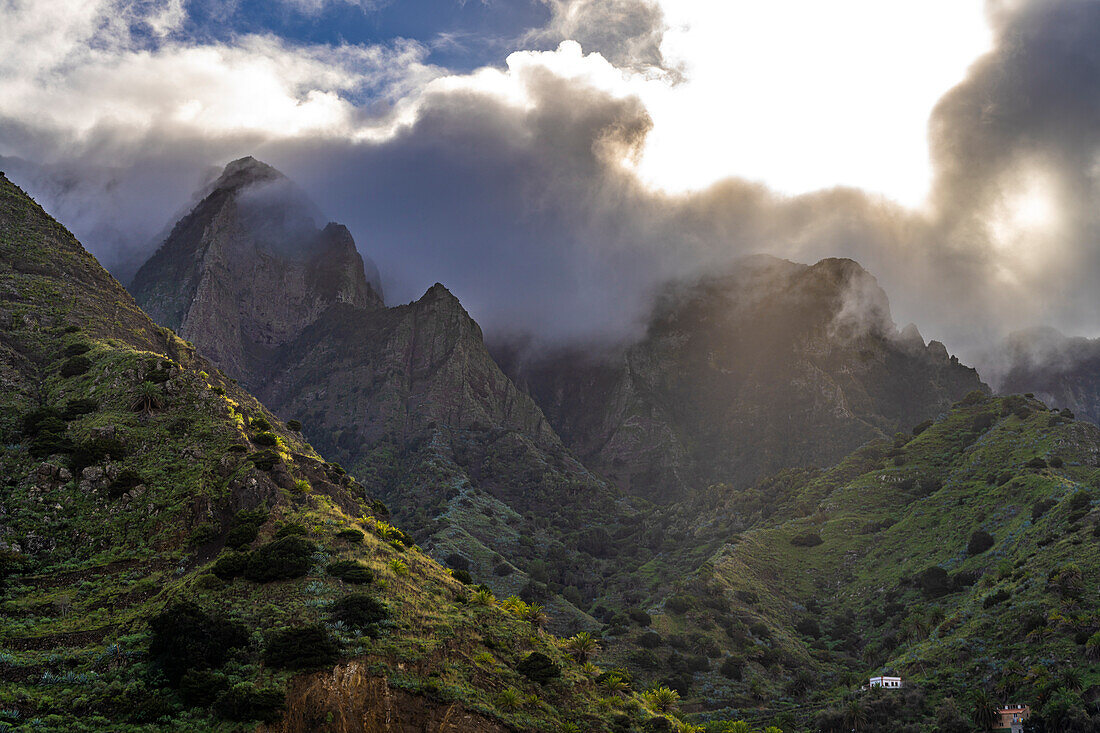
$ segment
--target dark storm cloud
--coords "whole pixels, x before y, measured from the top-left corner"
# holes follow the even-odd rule
[[[73,186],[37,185],[46,202],[105,262],[119,267],[142,241],[146,252],[188,201],[209,167],[250,153],[284,171],[315,199],[327,217],[348,224],[362,252],[378,262],[391,304],[417,297],[436,280],[448,285],[490,333],[534,332],[543,340],[618,338],[636,331],[655,290],[668,280],[690,278],[730,266],[741,255],[764,252],[808,263],[829,256],[851,256],[871,271],[890,295],[895,319],[918,322],[923,333],[964,354],[976,354],[1004,332],[1048,322],[1070,332],[1095,328],[1100,296],[1090,281],[1097,270],[1096,190],[1100,67],[1100,3],[1067,1],[995,7],[996,46],[938,106],[931,122],[936,177],[931,213],[917,212],[853,189],[836,189],[790,198],[743,180],[729,179],[696,193],[669,196],[642,186],[625,163],[641,149],[652,123],[642,102],[597,82],[604,62],[558,54],[526,56],[486,81],[431,85],[395,132],[380,137],[328,134],[285,138],[182,134],[172,128],[157,129],[135,142],[126,129],[101,131],[99,147],[126,149],[126,167],[103,172],[70,155]],[[660,15],[650,3],[579,3],[554,7],[607,21],[589,25],[608,35],[593,48],[623,67],[659,64]],[[1042,192],[1057,196],[1058,225],[1020,233],[1012,228],[1016,196],[1034,180],[1043,182]],[[49,131],[43,136],[80,151],[88,147]],[[120,233],[101,237],[104,225]]]

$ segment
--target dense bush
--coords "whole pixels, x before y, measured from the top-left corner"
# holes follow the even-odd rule
[[[78,342],[67,345],[64,350],[64,355],[67,357],[79,356],[85,354],[91,350],[91,347],[86,343]]]
[[[81,375],[85,373],[90,369],[92,362],[85,356],[80,355],[68,358],[62,364],[60,371],[60,375],[64,378],[69,378]]]
[[[244,575],[247,579],[260,582],[297,578],[306,575],[312,565],[312,555],[317,549],[315,544],[299,536],[291,536],[274,540],[260,547],[250,554]]]
[[[296,432],[300,432],[302,429],[302,423],[297,420],[292,419],[286,421],[286,427],[290,430]]]
[[[241,624],[209,615],[193,602],[184,602],[171,605],[149,620],[152,637],[149,652],[151,658],[160,666],[170,683],[177,684],[186,673],[193,669],[205,669],[218,667],[225,662],[231,649],[244,646],[248,640],[248,634]]]
[[[114,499],[122,496],[129,491],[135,488],[143,483],[142,478],[138,472],[131,468],[126,468],[119,472],[108,488],[108,493],[109,497]]]
[[[263,653],[263,661],[272,667],[295,670],[318,668],[332,665],[337,659],[340,652],[339,645],[325,627],[317,624],[274,632],[268,640]]]
[[[911,432],[913,436],[918,436],[924,432],[934,424],[933,420],[929,419],[922,422],[913,427]]]
[[[228,679],[224,673],[205,669],[192,669],[182,676],[178,686],[178,690],[183,701],[188,707],[207,707],[214,703],[217,698],[228,686]]]
[[[257,431],[270,431],[272,427],[271,423],[265,418],[262,416],[258,416],[251,419],[249,424],[251,428]]]
[[[679,594],[669,597],[665,602],[665,608],[671,612],[677,614],[682,614],[695,607],[695,599],[689,595],[683,594]]]
[[[246,682],[241,682],[226,691],[217,701],[217,711],[221,716],[230,720],[242,722],[257,720],[271,724],[275,723],[281,718],[285,704],[285,694],[280,689],[273,687],[257,688]]]
[[[720,665],[718,670],[721,675],[731,680],[740,681],[743,675],[743,661],[733,656],[727,656]]]
[[[455,569],[450,572],[454,578],[464,584],[469,585],[473,585],[473,579],[470,573],[465,570]]]
[[[124,458],[127,453],[121,441],[114,437],[98,436],[89,439],[76,445],[71,454],[69,462],[70,468],[74,474],[79,474],[85,468],[109,460],[118,460]]]
[[[63,419],[68,420],[72,420],[88,414],[96,412],[99,408],[99,402],[93,398],[76,398],[67,401],[62,414]]]
[[[652,619],[649,613],[641,609],[633,608],[628,611],[628,616],[633,622],[642,627],[649,627],[652,623]]]
[[[363,629],[386,620],[389,616],[389,612],[385,605],[368,595],[355,593],[344,596],[334,603],[331,610],[331,615],[334,621],[341,621],[353,628]]]
[[[247,567],[250,555],[249,553],[231,552],[220,555],[211,568],[211,572],[217,577],[223,580],[227,581],[244,574]]]
[[[514,569],[509,563],[501,561],[493,568],[494,575],[502,577],[510,575]]]
[[[985,610],[993,606],[1008,600],[1011,598],[1011,593],[1006,590],[1002,589],[986,596],[983,600],[982,605]]]
[[[254,465],[257,468],[264,471],[269,471],[273,469],[276,464],[280,462],[280,457],[277,451],[269,449],[255,452],[250,455],[249,459]]]
[[[460,570],[469,571],[470,567],[469,560],[464,556],[458,553],[451,553],[446,557],[445,561],[448,567],[455,570]]]
[[[915,579],[918,586],[927,598],[936,598],[948,594],[954,590],[954,584],[944,569],[937,566],[933,566],[928,568],[917,575]]]
[[[1025,465],[1026,468],[1033,469],[1043,469],[1047,467],[1047,462],[1043,458],[1039,457],[1035,457],[1028,461]]]
[[[258,445],[267,446],[274,446],[278,444],[278,436],[274,433],[267,431],[259,433],[252,438],[252,442]]]
[[[990,549],[995,543],[994,537],[990,533],[980,530],[972,533],[968,542],[967,549],[967,555],[972,556],[980,554]]]
[[[251,543],[257,538],[259,531],[259,526],[254,524],[239,524],[231,528],[228,533],[225,542],[226,546],[235,549],[241,548]]]
[[[651,649],[658,647],[663,643],[663,639],[659,633],[652,631],[647,631],[639,636],[637,640],[638,645],[644,648]]]
[[[374,574],[372,570],[356,560],[339,560],[327,566],[326,571],[328,574],[345,582],[353,584],[364,584],[371,583],[374,579]]]
[[[1040,518],[1048,511],[1055,506],[1057,502],[1051,499],[1043,499],[1035,502],[1031,508],[1031,513],[1032,521],[1035,522]]]
[[[307,529],[301,525],[292,523],[281,526],[277,529],[274,536],[278,538],[290,536],[303,536],[307,535]]]
[[[346,541],[355,544],[363,543],[362,542],[365,536],[363,532],[357,529],[349,528],[337,532],[335,536],[338,539]]]
[[[517,666],[517,671],[524,676],[537,683],[543,684],[561,675],[561,669],[549,657],[538,651],[528,654]]]

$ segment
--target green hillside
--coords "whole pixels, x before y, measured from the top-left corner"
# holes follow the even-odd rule
[[[540,627],[546,618],[537,606],[500,601],[454,578],[387,521],[388,511],[341,468],[320,458],[290,423],[283,424],[174,335],[154,325],[71,235],[0,175],[0,535],[0,730],[237,730],[263,724],[281,731],[340,730],[538,731],[667,729],[672,723],[647,711],[639,695],[596,684],[599,668],[582,666]]]
[[[701,544],[721,537],[721,547],[652,610],[652,629],[634,634],[614,651],[625,662],[650,668],[648,676],[670,682],[701,708],[751,720],[785,720],[784,729],[850,730],[854,705],[875,719],[876,699],[856,690],[870,675],[895,673],[907,682],[907,700],[893,702],[893,721],[911,722],[916,730],[929,730],[941,712],[945,719],[938,729],[949,730],[952,704],[968,719],[975,695],[1027,703],[1056,719],[1087,721],[1100,694],[1100,511],[1100,429],[1023,396],[992,398],[975,392],[935,422],[893,439],[871,442],[830,470],[788,470],[742,493],[715,487],[692,506],[681,507],[676,522],[692,528]]]

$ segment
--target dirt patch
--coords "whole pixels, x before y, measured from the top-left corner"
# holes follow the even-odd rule
[[[390,687],[384,678],[369,676],[361,663],[353,661],[328,671],[300,676],[293,680],[287,695],[288,712],[279,724],[258,729],[266,733],[309,733],[315,731],[327,733],[515,733],[514,729],[478,714],[466,710],[458,704],[434,700]]]

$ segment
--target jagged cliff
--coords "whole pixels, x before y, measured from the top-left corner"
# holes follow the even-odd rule
[[[1033,393],[1051,405],[1070,410],[1078,417],[1100,425],[1100,340],[1067,336],[1052,328],[1038,328],[1012,333],[991,353],[987,354],[983,360],[983,374],[988,374],[993,386],[1001,393]]]
[[[233,162],[134,279],[133,291],[153,316],[176,329],[228,375],[238,377],[283,419],[298,419],[311,442],[358,477],[370,492],[396,507],[395,514],[438,557],[460,554],[472,572],[502,594],[519,593],[550,605],[558,628],[591,627],[592,619],[557,594],[566,585],[584,589],[589,598],[601,592],[604,564],[563,541],[565,534],[589,525],[588,511],[599,510],[601,521],[613,524],[632,511],[618,504],[617,492],[569,454],[535,402],[502,372],[487,351],[481,330],[452,294],[438,283],[414,303],[387,309],[367,280],[349,235],[332,223],[317,235],[294,186],[274,169],[249,158]],[[546,559],[555,555],[556,575],[532,584],[525,573],[530,563]],[[552,515],[558,520],[549,531],[535,526]],[[504,533],[495,523],[506,517],[516,528]],[[493,572],[503,562],[510,568],[507,577]],[[462,506],[483,505],[473,518]],[[568,499],[585,495],[585,506]],[[519,538],[542,537],[537,544]]]
[[[524,604],[503,605],[454,578],[389,521],[385,508],[344,470],[323,460],[295,429],[281,422],[234,381],[223,376],[188,344],[152,321],[65,229],[0,174],[0,547],[0,728],[60,731],[237,730],[382,731],[515,731],[645,729],[653,717],[635,700],[620,712],[603,706],[593,679],[540,627],[546,616]]]
[[[509,360],[511,376],[533,395],[561,436],[583,461],[627,490],[660,499],[674,499],[690,488],[720,482],[742,486],[783,466],[828,465],[864,442],[935,416],[963,394],[983,387],[975,371],[961,365],[937,341],[926,344],[913,326],[898,333],[891,319],[888,300],[871,275],[851,260],[828,259],[811,266],[761,256],[743,259],[732,273],[668,288],[654,310],[643,339],[612,354],[572,349]]]
[[[300,190],[276,170],[250,157],[231,162],[188,215],[176,224],[167,239],[137,273],[130,288],[139,304],[156,320],[190,341],[229,375],[252,387],[260,381],[268,359],[318,319],[331,305],[344,304],[365,310],[384,307],[375,269],[371,282],[366,277],[364,263],[347,228],[332,222],[318,229],[319,212]]]

